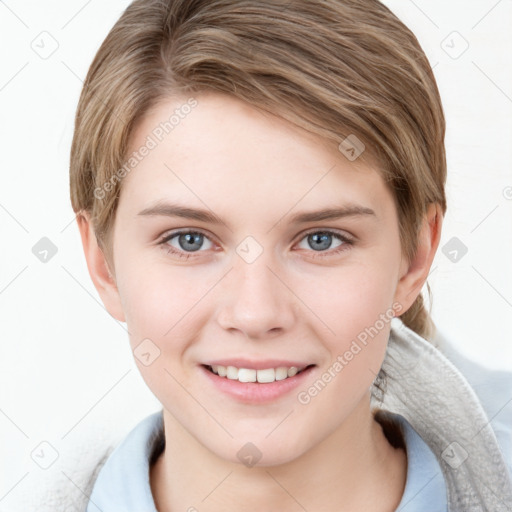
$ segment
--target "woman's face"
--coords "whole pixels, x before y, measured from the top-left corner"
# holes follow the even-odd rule
[[[137,364],[146,383],[164,407],[166,418],[216,455],[234,462],[252,459],[268,466],[293,460],[329,436],[369,415],[369,389],[383,361],[390,329],[393,302],[397,315],[406,310],[416,297],[407,302],[398,282],[406,269],[401,258],[397,215],[392,197],[378,173],[358,160],[354,155],[323,144],[317,138],[276,117],[262,113],[231,97],[211,93],[197,95],[187,108],[187,98],[162,103],[144,118],[133,135],[130,150],[146,154],[124,179],[113,232],[113,261],[120,302]],[[208,366],[220,365],[219,373],[237,371],[221,367],[246,368],[238,374],[239,379],[279,380],[272,382],[244,382],[213,374]],[[295,376],[283,367],[307,368]]]

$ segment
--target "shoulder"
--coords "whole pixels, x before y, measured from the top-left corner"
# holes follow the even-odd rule
[[[94,481],[90,495],[87,511],[116,509],[123,510],[143,510],[156,512],[150,487],[149,474],[150,467],[157,455],[163,450],[165,441],[163,423],[163,411],[159,410],[142,419],[116,447],[101,467]]]
[[[94,425],[81,434],[78,440],[61,448],[56,462],[47,471],[41,472],[35,488],[20,501],[20,510],[37,510],[43,512],[62,510],[69,512],[79,512],[103,510],[140,510],[155,512],[149,485],[149,479],[147,469],[152,463],[152,457],[156,456],[163,447],[163,423],[162,410],[142,418],[121,435],[116,428],[109,428],[100,424]]]
[[[512,372],[491,369],[477,362],[470,359],[461,353],[443,331],[438,329],[433,341],[437,349],[456,367],[469,383],[477,396],[489,420],[491,426],[495,434],[502,453],[511,475],[512,475]]]
[[[512,391],[510,372],[493,371],[465,357],[439,332],[430,342],[409,328],[398,318],[393,318],[386,356],[383,362],[384,392],[376,395],[376,402],[381,403],[383,408],[403,416],[436,456],[447,484],[450,506],[462,510],[467,510],[477,503],[485,510],[499,510],[499,504],[508,499],[512,503],[512,423],[511,419]]]
[[[35,472],[31,478],[31,492],[20,494],[17,503],[19,510],[36,510],[40,512],[48,512],[58,510],[69,512],[84,512],[96,478],[101,469],[115,449],[116,441],[120,439],[109,428],[99,424],[94,424],[81,431],[79,435],[60,444],[55,443],[57,455],[54,463],[44,471]]]

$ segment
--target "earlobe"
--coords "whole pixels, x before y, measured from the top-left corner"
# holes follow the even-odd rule
[[[440,241],[442,224],[442,213],[440,205],[436,204],[430,204],[424,218],[421,231],[419,237],[418,248],[415,256],[408,266],[402,271],[395,293],[395,301],[399,302],[402,306],[401,314],[405,313],[412,305],[420,293],[427,278]]]
[[[125,318],[116,281],[109,269],[108,263],[102,250],[98,245],[93,226],[91,221],[89,212],[84,211],[77,214],[76,218],[82,242],[85,257],[89,273],[94,285],[98,292],[105,307],[111,316],[122,322],[125,322]]]

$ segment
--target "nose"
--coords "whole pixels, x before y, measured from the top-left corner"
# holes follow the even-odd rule
[[[221,289],[220,309],[218,311],[218,322],[223,329],[234,332],[240,332],[249,339],[267,339],[284,333],[291,329],[297,319],[296,315],[298,300],[286,282],[283,272],[265,256],[265,251],[255,262],[248,263],[236,255],[232,271],[224,278]]]

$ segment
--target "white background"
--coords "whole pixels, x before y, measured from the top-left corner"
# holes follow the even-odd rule
[[[124,326],[113,320],[105,310],[87,272],[81,244],[69,198],[68,163],[74,113],[84,77],[97,49],[128,1],[12,1],[0,2],[0,46],[2,53],[0,73],[1,149],[0,227],[3,241],[0,256],[0,312],[2,336],[0,358],[0,512],[43,509],[34,505],[45,480],[58,479],[69,484],[66,457],[73,453],[84,462],[98,455],[83,448],[94,439],[112,441],[122,438],[139,420],[160,406],[137,372]],[[441,242],[429,279],[433,294],[433,318],[443,333],[466,355],[487,366],[512,370],[512,133],[512,0],[385,1],[416,34],[430,60],[439,85],[447,117],[448,205]],[[48,471],[36,465],[30,454],[46,440],[60,456]],[[44,60],[31,47],[44,30],[59,44],[55,52]],[[46,264],[38,260],[31,249],[42,237],[48,237],[59,250]],[[455,236],[469,249],[466,255],[455,264],[444,255],[441,248]],[[465,41],[470,45],[457,59]],[[46,458],[52,450],[43,444]]]

